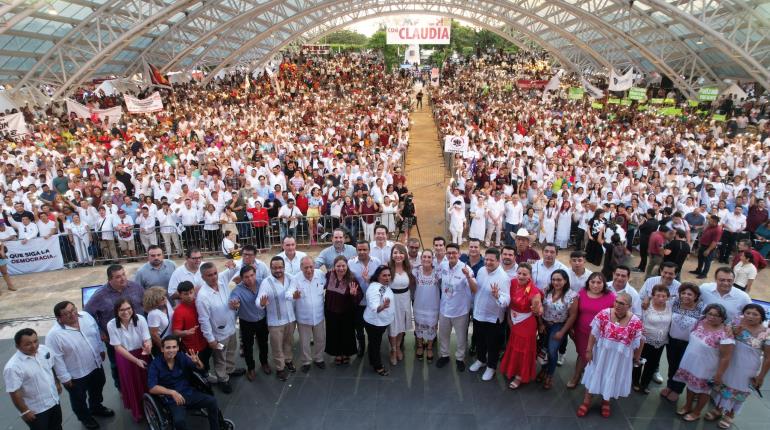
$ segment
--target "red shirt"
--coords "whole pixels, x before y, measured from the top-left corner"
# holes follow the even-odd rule
[[[533,261],[540,260],[540,256],[535,250],[531,248],[526,248],[528,249],[520,254],[516,253],[515,259],[517,264],[523,263],[527,263],[531,260]]]
[[[199,325],[198,318],[198,314],[194,302],[188,305],[180,302],[174,311],[172,319],[172,331],[186,330]],[[195,351],[202,351],[209,347],[199,327],[193,335],[183,336],[182,341],[186,349],[191,349]]]
[[[665,244],[665,237],[663,233],[659,231],[656,231],[652,233],[649,240],[648,251],[648,255],[652,255],[663,256],[663,248]]]
[[[252,222],[254,227],[262,227],[267,226],[269,219],[267,209],[263,208],[259,209],[255,208],[247,208],[246,211],[252,214]]]
[[[758,251],[754,249],[750,249],[752,256],[751,261],[754,265],[757,271],[761,270],[767,267],[767,263],[765,259]],[[733,268],[740,260],[741,252],[736,252],[735,256],[732,263]]]
[[[700,238],[699,242],[701,246],[708,247],[713,243],[717,243],[721,240],[722,232],[722,226],[719,225],[715,226],[707,226],[703,231]]]

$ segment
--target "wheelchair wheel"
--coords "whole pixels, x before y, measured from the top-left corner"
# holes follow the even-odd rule
[[[152,430],[169,430],[171,426],[167,419],[163,414],[163,411],[154,397],[148,393],[145,393],[143,397],[143,407],[148,426]]]
[[[227,419],[223,419],[221,424],[220,426],[222,430],[233,430],[235,429],[235,425],[234,424],[231,420]]]

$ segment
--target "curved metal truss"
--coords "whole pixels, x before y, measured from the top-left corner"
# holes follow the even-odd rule
[[[136,0],[9,0],[0,7],[0,81],[13,83],[15,88],[45,84],[58,88],[54,96],[60,96],[89,78],[110,75],[126,75],[141,71],[145,59],[166,71],[196,68],[213,70],[240,65],[259,66],[291,42],[311,40],[353,22],[384,15],[409,14],[431,14],[458,18],[495,32],[520,46],[538,46],[550,52],[563,67],[578,72],[622,69],[632,66],[643,73],[658,72],[670,78],[686,95],[693,96],[699,87],[726,78],[753,80],[770,89],[770,0],[567,0]]]

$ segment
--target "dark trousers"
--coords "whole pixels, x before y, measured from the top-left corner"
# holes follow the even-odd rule
[[[626,244],[627,248],[629,251],[633,251],[633,239],[636,232],[636,228],[632,227],[631,226],[628,230],[627,235],[627,240]]]
[[[732,251],[735,246],[738,233],[731,232],[724,230],[722,235],[721,242],[719,260],[725,263],[728,262],[729,257]]]
[[[355,310],[354,321],[354,328],[355,332],[359,350],[365,350],[366,341],[365,328],[364,330],[365,323],[363,317],[366,306],[357,306]]]
[[[711,263],[714,257],[715,249],[706,254],[707,246],[699,245],[698,250],[697,259],[698,257],[698,265],[696,271],[700,274],[704,275],[708,275],[710,268]]]
[[[43,412],[36,414],[36,419],[31,422],[25,422],[31,430],[62,430],[62,413],[60,405],[58,404],[53,407]]]
[[[638,268],[640,271],[644,271],[647,265],[648,250],[649,240],[649,236],[640,236],[640,258],[641,256],[640,262]]]
[[[644,344],[641,355],[646,361],[643,366],[634,367],[633,370],[632,377],[633,385],[639,387],[643,390],[647,388],[657,370],[663,353],[664,345],[657,348],[648,344]]]
[[[685,383],[673,380],[673,376],[679,368],[683,356],[689,342],[687,341],[676,339],[669,336],[668,345],[667,343],[666,348],[668,367],[668,376],[667,387],[673,391],[680,394],[684,391]]]
[[[210,361],[213,354],[213,350],[211,348],[207,347],[203,350],[198,352],[199,356],[200,359],[204,366],[205,371],[208,372],[210,369]]]
[[[93,413],[98,411],[104,408],[102,391],[106,381],[105,373],[103,368],[99,367],[82,378],[72,379],[72,387],[65,387],[69,393],[72,410],[81,422],[91,417]]]
[[[477,359],[481,362],[486,364],[488,368],[496,369],[502,344],[503,327],[503,323],[492,323],[480,321],[473,319],[474,333],[478,333],[476,349],[477,353]]]
[[[219,409],[215,397],[193,390],[192,394],[185,397],[185,404],[180,406],[175,403],[169,405],[169,409],[172,415],[174,429],[179,430],[187,430],[188,428],[186,421],[186,410],[191,409],[206,409],[210,430],[216,430],[220,429],[219,422]]]
[[[515,233],[518,230],[519,226],[518,224],[511,224],[506,222],[504,223],[503,240],[504,245],[513,246],[515,245],[515,240],[511,233]]]
[[[113,379],[115,388],[119,390],[120,387],[119,382],[119,378],[116,361],[116,352],[113,346],[108,343],[105,343],[107,355],[110,363],[110,367],[111,375]]]
[[[240,323],[241,339],[244,353],[244,357],[248,370],[255,370],[254,349],[254,340],[256,339],[259,350],[259,360],[261,365],[268,364],[268,335],[269,333],[266,318],[260,320],[255,322],[249,321],[239,318]]]
[[[389,326],[377,326],[364,322],[368,340],[368,355],[369,361],[375,370],[383,368],[381,353],[380,348],[381,350],[382,337]]]
[[[255,237],[255,246],[259,249],[264,249],[268,248],[267,241],[267,227],[262,226],[260,227],[254,227]]]
[[[580,228],[576,228],[575,241],[575,249],[579,251],[583,251],[584,246],[585,230]]]

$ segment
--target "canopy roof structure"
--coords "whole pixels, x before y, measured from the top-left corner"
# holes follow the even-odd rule
[[[770,89],[770,0],[346,0],[4,0],[0,5],[0,83],[19,88],[48,85],[56,89],[54,97],[63,96],[87,80],[111,75],[128,76],[142,71],[145,60],[166,71],[208,69],[213,77],[221,68],[237,66],[261,67],[292,42],[311,42],[352,23],[381,16],[415,14],[454,17],[490,30],[525,48],[537,46],[549,52],[563,68],[579,73],[624,70],[631,66],[642,73],[656,72],[667,77],[688,96],[693,96],[701,86],[720,83],[726,78],[754,81]]]

